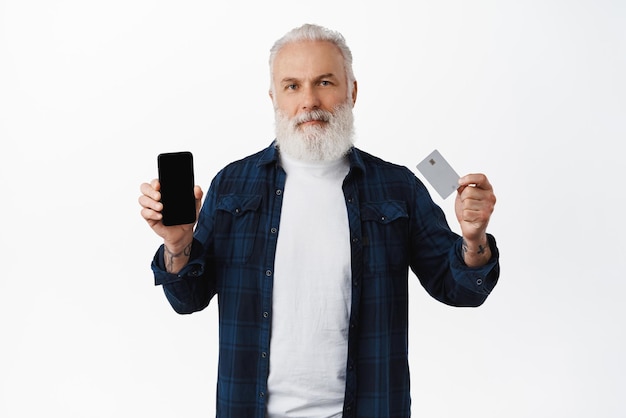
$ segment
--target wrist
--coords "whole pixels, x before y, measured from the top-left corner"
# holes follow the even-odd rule
[[[462,242],[462,256],[465,263],[468,267],[479,267],[486,264],[491,259],[492,253],[486,234],[483,239],[475,240],[469,240],[463,237]]]
[[[176,240],[166,239],[163,241],[166,251],[170,253],[177,254],[185,250],[185,248],[190,247],[193,241],[193,235],[192,233],[186,234],[182,237]]]
[[[178,273],[187,263],[190,257],[193,242],[193,238],[187,245],[181,246],[169,247],[168,243],[164,243],[164,248],[163,257],[165,265],[166,271],[173,273]]]
[[[164,249],[165,253],[168,257],[175,258],[183,256],[189,256],[191,252],[192,242],[193,244],[193,239],[187,242],[185,240],[175,244],[164,242]]]
[[[489,249],[489,244],[486,235],[483,238],[475,240],[470,240],[463,237],[462,242],[462,246],[463,254],[481,255],[486,253]]]

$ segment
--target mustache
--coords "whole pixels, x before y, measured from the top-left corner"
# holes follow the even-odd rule
[[[307,122],[314,121],[318,121],[329,122],[333,116],[331,112],[320,109],[316,109],[305,113],[302,113],[294,117],[292,121],[296,126]]]

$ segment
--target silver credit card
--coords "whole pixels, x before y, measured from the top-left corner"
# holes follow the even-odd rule
[[[445,199],[452,193],[458,189],[458,181],[460,177],[450,165],[437,150],[435,150],[416,166],[418,169],[427,180],[443,199]]]

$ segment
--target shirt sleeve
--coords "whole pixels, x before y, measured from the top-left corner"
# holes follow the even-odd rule
[[[466,265],[462,256],[462,237],[451,230],[440,207],[434,203],[422,182],[415,178],[414,197],[411,216],[412,220],[411,232],[412,246],[411,267],[419,279],[422,285],[431,296],[443,303],[453,306],[479,306],[485,301],[497,283],[499,275],[499,253],[494,236],[488,234],[488,240],[492,255],[490,260],[483,266],[477,267],[470,267]]]
[[[468,267],[465,263],[462,254],[462,239],[457,241],[450,253],[450,260],[451,272],[457,285],[466,292],[460,290],[458,292],[467,293],[466,298],[474,300],[478,304],[482,304],[486,298],[496,286],[499,276],[499,251],[497,247],[495,238],[491,234],[487,234],[487,237],[491,252],[491,258],[485,265],[478,267]]]
[[[203,256],[202,245],[197,239],[194,239],[190,260],[187,265],[176,274],[170,273],[165,270],[163,253],[165,248],[161,246],[156,253],[151,265],[155,280],[155,285],[161,285],[170,304],[175,311],[180,314],[187,314],[199,311],[205,308],[216,293],[214,281],[206,273],[206,262]]]
[[[154,274],[155,281],[155,285],[166,285],[177,282],[182,281],[186,279],[200,277],[204,271],[204,262],[201,257],[201,248],[202,246],[195,237],[192,244],[190,260],[184,268],[176,274],[167,272],[165,267],[164,258],[164,245],[161,245],[157,251],[151,263],[151,268]]]

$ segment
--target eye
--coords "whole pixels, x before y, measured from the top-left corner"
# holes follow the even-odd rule
[[[295,90],[297,89],[297,85],[294,83],[290,84],[285,85],[285,90]]]
[[[320,85],[325,86],[330,86],[332,83],[328,80],[322,80],[321,82],[320,80]]]

